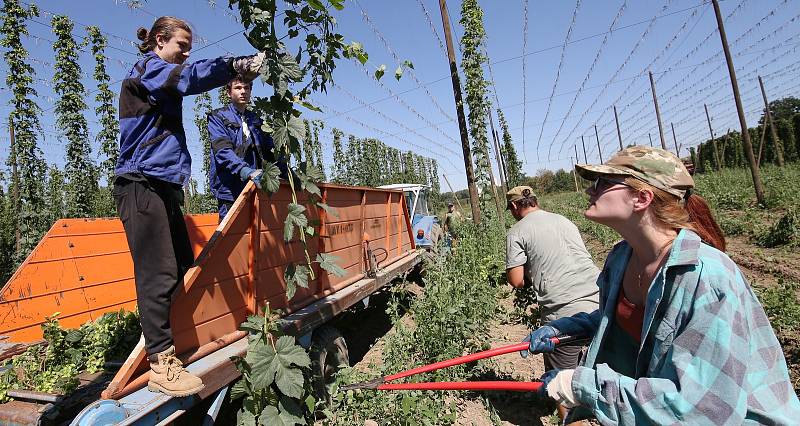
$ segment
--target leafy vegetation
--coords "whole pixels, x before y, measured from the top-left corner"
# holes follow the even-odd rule
[[[69,393],[78,386],[78,374],[85,371],[91,373],[102,371],[107,361],[120,361],[126,358],[137,342],[141,333],[138,314],[122,311],[106,313],[96,321],[84,323],[79,329],[64,329],[59,326],[57,313],[49,317],[42,327],[45,343],[31,346],[23,353],[14,357],[10,368],[0,375],[0,403],[7,400],[7,391],[11,389],[20,389],[59,394]]]
[[[484,221],[479,227],[465,222],[457,246],[448,258],[440,257],[427,267],[424,293],[415,300],[401,319],[403,297],[395,297],[388,307],[394,326],[394,333],[387,338],[381,364],[372,366],[369,374],[349,369],[341,371],[336,383],[352,383],[451,358],[486,349],[485,344],[491,332],[489,323],[498,317],[498,290],[504,283],[504,233],[495,222]],[[383,424],[402,425],[452,424],[456,419],[456,407],[453,402],[454,393],[427,391],[393,392],[377,392],[368,390],[340,391],[335,384],[332,390],[333,405],[331,409],[333,416],[325,420],[330,424],[360,424],[371,418]],[[482,367],[464,365],[453,367],[409,378],[413,381],[463,381],[480,374]]]
[[[243,398],[241,409],[237,412],[237,424],[242,425],[286,425],[307,424],[313,422],[316,404],[310,380],[309,381],[311,361],[305,350],[297,344],[294,337],[281,335],[275,322],[275,318],[267,307],[262,316],[251,316],[241,325],[241,329],[249,332],[249,346],[245,358],[235,358],[236,366],[243,375],[233,386],[231,392],[231,400]]]

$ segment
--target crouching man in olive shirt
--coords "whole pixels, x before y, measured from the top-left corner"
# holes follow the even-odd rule
[[[580,312],[592,312],[598,309],[598,288],[596,281],[600,271],[594,264],[577,228],[571,221],[560,215],[543,210],[539,207],[537,197],[529,186],[517,186],[506,193],[507,207],[518,222],[508,230],[506,256],[507,282],[517,288],[523,287],[526,281],[531,284],[540,308],[542,324],[559,318],[571,316]],[[544,353],[545,372],[554,369],[574,369],[578,365],[581,345],[559,346],[551,353]],[[560,415],[563,407],[559,407]]]

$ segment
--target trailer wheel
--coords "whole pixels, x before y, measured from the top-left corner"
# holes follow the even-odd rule
[[[309,353],[312,362],[313,384],[315,393],[318,400],[324,399],[330,403],[330,396],[328,392],[328,386],[334,382],[335,376],[339,369],[349,366],[349,354],[345,339],[335,327],[329,326],[322,326],[313,331],[312,344]]]

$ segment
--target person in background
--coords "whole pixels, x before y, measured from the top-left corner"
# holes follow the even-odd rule
[[[182,123],[182,101],[185,96],[195,95],[224,85],[238,74],[246,80],[254,79],[263,59],[263,54],[233,58],[218,58],[186,63],[192,47],[192,30],[185,21],[165,15],[157,19],[150,30],[140,28],[137,32],[142,56],[123,81],[120,94],[120,149],[116,167],[113,193],[117,210],[123,225],[133,261],[138,308],[150,369],[148,389],[174,396],[192,395],[203,389],[202,380],[186,371],[176,356],[170,326],[171,295],[194,260],[182,209],[184,195],[182,186],[191,176],[191,160]]]
[[[454,239],[458,237],[458,227],[462,217],[461,213],[456,210],[453,203],[449,202],[447,206],[448,210],[445,216],[444,225],[444,231],[449,238],[450,239]]]
[[[275,163],[273,149],[274,145],[272,138],[261,130],[262,121],[255,113],[248,109],[252,91],[252,82],[237,76],[225,85],[232,103],[208,113],[207,126],[211,142],[211,161],[209,173],[209,182],[211,191],[218,201],[219,221],[222,221],[248,181],[252,180],[260,190],[260,178],[264,164]],[[283,160],[277,163],[284,179],[287,174],[286,165]]]
[[[506,256],[507,281],[517,289],[530,284],[537,299],[542,323],[583,312],[594,312],[598,306],[598,289],[596,283],[599,272],[586,248],[579,231],[573,223],[563,216],[543,210],[539,205],[536,195],[529,186],[517,186],[506,192],[507,208],[518,222],[508,230]],[[577,343],[558,347],[544,355],[545,370],[575,368],[578,364],[582,346]],[[531,338],[538,339],[544,336],[556,337],[555,330],[544,328]],[[567,409],[559,405],[559,415],[563,419]]]
[[[725,239],[706,202],[694,192],[694,181],[680,160],[665,150],[638,145],[621,150],[603,165],[576,165],[576,172],[593,183],[586,191],[590,198],[584,217],[614,229],[625,239],[612,248],[598,281],[601,305],[597,311],[554,320],[530,335],[530,352],[551,352],[552,344],[544,339],[550,332],[595,336],[581,367],[546,371],[542,393],[571,408],[568,419],[594,417],[603,425],[675,424],[708,425],[775,424],[788,425],[800,422],[800,402],[793,389],[783,352],[763,309],[740,269],[725,253]]]

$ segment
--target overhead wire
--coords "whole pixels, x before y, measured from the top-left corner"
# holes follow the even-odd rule
[[[627,6],[627,0],[623,0],[622,5],[621,5],[609,26],[609,32],[605,34],[596,54],[587,72],[569,106],[564,120],[562,120],[556,133],[555,134],[553,139],[557,138],[566,123],[566,117],[570,117],[578,98],[584,89],[592,74],[597,64],[608,41],[609,37],[617,22],[621,17]],[[551,154],[548,150],[548,156]]]
[[[398,65],[402,63],[401,59],[383,34],[377,27],[367,13],[358,0],[352,0],[360,10],[362,18],[373,33],[380,41]],[[427,87],[423,86],[422,87],[436,109],[444,116],[453,120],[453,117],[445,111],[428,89]],[[409,67],[406,71],[415,83],[422,86],[422,83],[418,78],[413,68]]]
[[[527,104],[527,74],[526,67],[528,30],[528,0],[523,0],[523,46],[521,58],[522,58],[522,84],[523,106],[523,119],[522,117],[523,129],[526,125],[526,121],[527,109],[525,105]],[[526,165],[528,164],[526,146],[526,134],[523,130],[522,135],[522,142],[523,160]]]
[[[445,58],[449,57],[448,56],[447,51],[444,45],[444,43],[439,34],[432,20],[430,13],[425,5],[423,0],[417,0],[417,2],[420,6],[422,10],[430,29],[433,33],[438,42],[438,44]]]
[[[581,3],[581,0],[577,0],[575,8],[572,14],[572,17],[569,25],[567,31],[562,48],[559,61],[557,68],[555,77],[546,109],[544,121],[546,122],[549,116],[552,103],[552,98],[557,88],[560,79],[565,57],[566,48],[572,34],[577,18]],[[544,128],[544,124],[540,130],[536,146],[537,162],[539,159],[539,148]]]
[[[655,24],[657,15],[650,19],[650,22],[625,59],[612,75],[607,84],[610,84],[628,64],[633,56],[650,33]],[[577,121],[575,125],[565,138],[561,142],[558,153],[562,152],[567,140],[572,140],[572,136],[586,116],[588,110],[594,107],[605,93],[608,86],[606,85],[580,117]],[[673,0],[667,0],[665,4],[661,9],[661,14],[668,8],[672,1]],[[555,142],[551,142],[552,146]],[[548,152],[548,157],[550,156]]]

